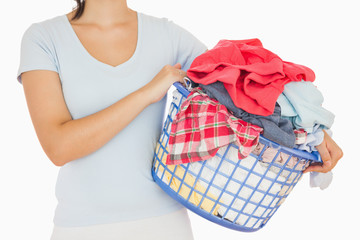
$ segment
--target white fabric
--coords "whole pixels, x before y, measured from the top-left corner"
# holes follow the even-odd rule
[[[314,187],[318,187],[322,190],[326,189],[331,183],[333,178],[333,174],[331,171],[326,173],[312,172],[310,174],[310,186],[314,188]]]
[[[189,219],[186,208],[182,208],[182,209],[166,215],[144,219],[136,221],[128,221],[108,224],[104,224],[81,227],[62,227],[54,226],[53,232],[50,240],[170,240],[194,240]]]
[[[236,169],[232,178],[244,183],[245,182],[245,186],[240,191],[239,196],[245,199],[248,199],[254,190],[246,186],[247,185],[254,188],[259,184],[258,189],[266,192],[270,187],[269,193],[275,195],[279,193],[282,189],[282,184],[286,179],[280,175],[270,189],[272,181],[265,179],[265,178],[261,180],[261,176],[265,174],[267,168],[261,165],[255,157],[249,156],[241,160],[240,161],[240,165],[249,170],[246,170],[239,167]],[[238,160],[238,150],[231,146],[225,158],[230,161],[223,160],[218,171],[229,177],[233,171]],[[232,208],[239,211],[244,207],[243,212],[249,214],[260,217],[265,212],[265,208],[259,206],[255,211],[256,205],[249,203],[244,206],[244,201],[238,198],[237,198],[231,207]],[[264,194],[256,190],[251,199],[252,202],[259,203],[264,206],[276,207],[275,206],[279,199],[268,195],[263,200]],[[214,195],[218,197],[229,178],[218,173],[212,183],[209,191]],[[214,175],[214,171],[207,167],[204,167],[201,173],[201,178],[209,182],[210,182]],[[202,162],[194,162],[189,165],[189,173],[198,176],[202,166]],[[230,181],[225,190],[235,195],[241,186],[240,184],[234,181]],[[218,167],[222,159],[216,155],[212,158],[207,160],[207,165],[214,169]],[[234,198],[233,196],[226,193],[224,193],[221,198],[221,203],[228,206],[230,205]],[[225,218],[233,222],[239,213],[232,210],[230,210],[226,213]],[[245,224],[248,218],[246,215],[241,215],[235,222],[241,225]],[[267,178],[275,179],[277,174],[269,170],[266,174]],[[248,227],[252,227],[258,219],[256,218],[251,218],[246,225]],[[222,216],[225,214],[227,207],[222,206],[218,209],[218,213]],[[223,156],[227,147],[226,146],[219,149],[218,153]],[[206,189],[209,185],[204,181],[198,180]],[[252,173],[246,181],[245,180],[250,169],[252,169]],[[254,227],[257,228],[261,223],[259,220]],[[217,189],[214,185],[219,187]]]

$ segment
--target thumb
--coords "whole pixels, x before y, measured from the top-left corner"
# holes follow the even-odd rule
[[[332,167],[331,166],[331,156],[326,146],[326,144],[324,140],[320,145],[316,146],[317,149],[320,155],[323,162],[323,166],[326,168]]]
[[[321,157],[323,164],[317,164],[311,165],[302,172],[304,173],[313,171],[318,172],[325,172],[329,171],[330,168],[331,170],[331,157],[326,145],[325,141],[323,141],[320,145],[316,146],[316,148],[318,151]]]
[[[176,64],[172,66],[178,69],[181,69],[181,64],[179,63],[176,63]]]

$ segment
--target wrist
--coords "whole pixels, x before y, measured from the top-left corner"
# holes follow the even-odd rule
[[[143,101],[147,103],[147,105],[149,105],[155,102],[154,98],[156,98],[153,96],[154,91],[152,91],[150,86],[148,84],[144,86],[137,91],[139,95],[142,100]]]

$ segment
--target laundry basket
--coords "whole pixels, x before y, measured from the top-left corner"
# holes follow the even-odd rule
[[[189,91],[180,84],[175,82],[176,89],[162,131],[161,135],[156,147],[153,161],[152,174],[154,180],[167,194],[195,213],[213,222],[231,229],[249,232],[258,230],[264,226],[284,201],[296,184],[301,178],[303,170],[313,161],[321,161],[319,155],[284,147],[261,136],[255,150],[246,158],[238,159],[238,146],[233,144],[220,148],[216,155],[209,160],[176,165],[169,165],[165,164],[168,151],[168,143],[172,120],[189,93]]]

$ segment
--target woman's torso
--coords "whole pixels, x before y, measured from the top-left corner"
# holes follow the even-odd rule
[[[160,215],[166,212],[180,208],[178,204],[161,191],[153,182],[150,171],[154,149],[160,133],[166,98],[152,105],[139,114],[137,118],[105,145],[94,153],[66,164],[60,169],[56,189],[56,195],[59,201],[54,220],[55,224],[61,226],[68,226],[137,219],[149,216]],[[161,26],[150,22],[158,20],[139,13],[139,24],[137,45],[134,53],[127,61],[115,67],[101,62],[92,57],[84,48],[64,15],[54,19],[59,26],[53,31],[60,31],[53,34],[61,37],[56,44],[59,64],[59,71],[65,100],[73,119],[82,118],[105,108],[148,83],[165,64],[174,64],[172,56],[161,50],[170,48],[168,39],[158,37],[156,32],[161,32]]]
[[[21,63],[18,73],[18,79],[21,83],[21,72],[36,69],[50,69],[59,73],[64,98],[69,111],[73,119],[85,117],[106,108],[146,84],[167,64],[181,63],[184,70],[188,69],[193,59],[205,51],[207,47],[185,30],[165,18],[157,18],[141,13],[137,13],[138,21],[138,30],[136,47],[131,56],[124,62],[115,67],[98,60],[89,53],[80,41],[65,14],[32,25],[23,37]],[[126,127],[100,149],[84,157],[71,161],[60,168],[56,186],[56,195],[58,203],[55,213],[54,221],[55,225],[65,227],[74,227],[134,220],[163,215],[179,209],[183,207],[167,195],[154,182],[151,175],[151,168],[154,150],[161,131],[166,102],[166,95],[162,100],[149,106],[143,111]],[[36,62],[38,54],[41,54],[41,61]]]

